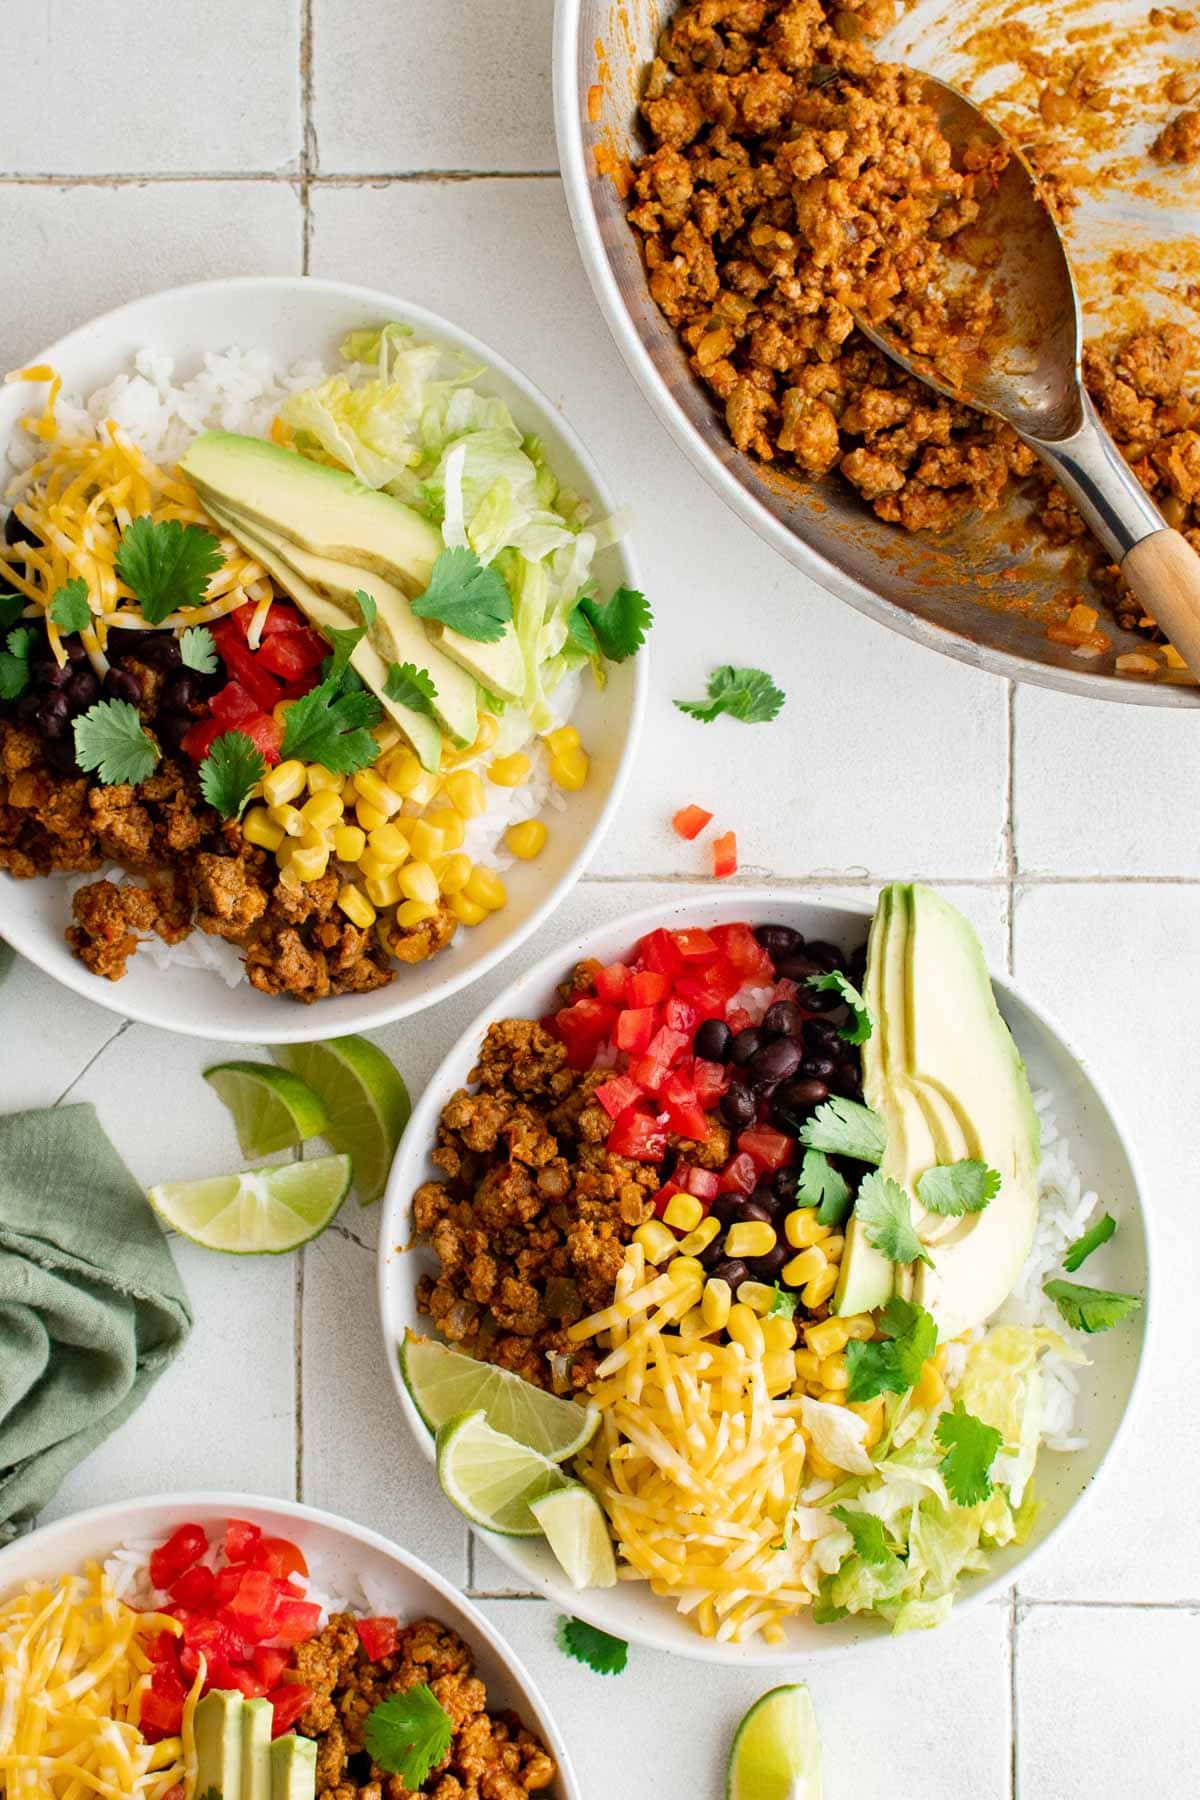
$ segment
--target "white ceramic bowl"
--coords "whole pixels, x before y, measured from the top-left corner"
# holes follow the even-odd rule
[[[19,882],[0,875],[0,930],[13,947],[66,986],[124,1016],[186,1034],[238,1042],[297,1042],[375,1028],[435,1004],[484,974],[535,930],[569,892],[614,813],[633,759],[647,689],[647,651],[613,669],[603,693],[586,678],[574,720],[592,757],[590,780],[553,819],[548,845],[535,863],[515,865],[505,876],[509,904],[427,963],[399,970],[392,984],[368,994],[325,999],[311,1006],[260,993],[246,982],[231,990],[209,970],[157,969],[142,955],[131,960],[126,976],[114,984],[87,972],[63,939],[71,908],[62,877]],[[440,317],[389,295],[358,286],[296,277],[265,277],[219,281],[175,289],[132,302],[72,332],[31,361],[51,363],[62,374],[66,392],[89,393],[129,366],[134,353],[145,345],[174,355],[180,380],[201,366],[203,353],[234,347],[268,347],[279,363],[319,358],[334,369],[340,340],[355,326],[394,319],[409,323],[417,334],[462,350],[488,367],[478,385],[504,398],[520,425],[544,441],[551,464],[566,482],[594,500],[597,518],[613,510],[614,500],[576,435],[545,395],[494,351]],[[641,586],[627,545],[617,545],[597,556],[596,571],[601,586]],[[0,388],[0,447],[29,406],[29,392],[18,385]]]
[[[221,1492],[195,1492],[115,1502],[48,1525],[0,1551],[0,1599],[6,1598],[28,1579],[43,1580],[81,1568],[88,1560],[100,1560],[121,1543],[160,1540],[186,1520],[211,1528],[231,1517],[246,1519],[273,1535],[284,1535],[299,1545],[311,1565],[320,1564],[313,1586],[331,1595],[352,1591],[356,1579],[366,1576],[373,1596],[377,1588],[402,1623],[432,1615],[459,1633],[474,1654],[492,1711],[511,1707],[541,1738],[558,1763],[558,1775],[545,1800],[583,1800],[565,1745],[531,1676],[481,1613],[427,1565],[371,1530],[327,1513],[289,1502]]]
[[[993,976],[999,1003],[1028,1067],[1033,1088],[1054,1090],[1059,1130],[1071,1140],[1084,1185],[1096,1188],[1120,1222],[1120,1232],[1088,1267],[1088,1281],[1147,1295],[1147,1305],[1135,1320],[1089,1342],[1091,1366],[1083,1372],[1080,1417],[1089,1448],[1066,1455],[1042,1450],[1035,1482],[1041,1509],[1028,1544],[991,1555],[989,1572],[964,1582],[956,1610],[977,1603],[1017,1578],[1093,1488],[1129,1413],[1143,1355],[1149,1292],[1148,1223],[1131,1151],[1095,1080],[1053,1026],[1005,978]],[[415,1108],[391,1172],[381,1233],[380,1302],[385,1345],[401,1409],[422,1452],[433,1461],[433,1444],[399,1377],[395,1348],[407,1327],[427,1334],[431,1323],[416,1312],[415,1290],[418,1274],[437,1265],[427,1249],[403,1250],[412,1238],[411,1198],[419,1184],[439,1175],[429,1156],[440,1110],[453,1092],[466,1084],[488,1022],[504,1017],[541,1017],[555,1005],[555,987],[582,958],[617,959],[653,926],[680,927],[738,920],[791,924],[806,935],[852,948],[864,941],[869,913],[813,898],[787,898],[773,891],[691,890],[677,901],[602,927],[558,949],[513,983],[480,1017],[442,1064]],[[735,1665],[795,1665],[811,1657],[895,1641],[871,1621],[853,1620],[817,1627],[804,1618],[792,1624],[787,1648],[718,1644],[701,1636],[643,1583],[622,1583],[610,1590],[573,1591],[544,1542],[480,1533],[490,1547],[514,1572],[520,1583],[618,1637],[696,1658]]]

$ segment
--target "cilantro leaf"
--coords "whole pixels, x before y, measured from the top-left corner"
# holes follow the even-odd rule
[[[1141,1298],[1126,1293],[1097,1289],[1080,1284],[1054,1279],[1044,1284],[1043,1290],[1054,1302],[1067,1324],[1090,1334],[1108,1330],[1142,1307]]]
[[[21,627],[9,631],[6,640],[6,649],[0,653],[0,700],[14,700],[26,691],[31,679],[30,656],[35,634],[32,627]]]
[[[941,1216],[959,1216],[983,1211],[999,1191],[1001,1180],[999,1173],[980,1160],[963,1159],[950,1164],[932,1166],[919,1177],[916,1184],[917,1197],[926,1210]]]
[[[746,723],[769,722],[775,718],[785,702],[785,695],[763,670],[723,665],[714,671],[708,681],[706,701],[674,701],[677,709],[703,722],[711,722],[723,713]]]
[[[775,1284],[773,1288],[773,1296],[767,1316],[791,1318],[795,1315],[798,1298],[797,1294]]]
[[[318,763],[336,774],[350,774],[373,763],[380,755],[380,747],[368,728],[379,722],[383,712],[377,697],[363,690],[339,693],[339,682],[326,679],[288,708],[280,757]]]
[[[128,783],[136,786],[148,777],[160,759],[160,751],[143,727],[137,709],[125,700],[99,701],[74,721],[75,756],[82,768],[97,771],[101,783],[108,785]]]
[[[217,673],[218,659],[215,642],[211,632],[207,627],[199,626],[186,629],[179,640],[181,659],[184,666],[203,674]]]
[[[887,1134],[885,1121],[869,1107],[838,1095],[819,1106],[813,1115],[801,1125],[798,1135],[801,1142],[810,1148],[851,1157],[857,1160],[877,1164],[881,1161],[886,1147]]]
[[[838,1034],[844,1041],[859,1046],[870,1038],[874,1025],[873,1017],[861,994],[841,971],[835,970],[808,978],[808,985],[819,991],[835,992],[852,1013],[849,1024],[839,1027]]]
[[[602,1675],[618,1674],[624,1671],[628,1658],[628,1644],[621,1640],[577,1618],[560,1616],[557,1622],[555,1636],[558,1647],[567,1655]]]
[[[978,1505],[990,1498],[993,1488],[990,1471],[994,1459],[1003,1444],[1003,1434],[967,1411],[960,1401],[952,1411],[942,1412],[934,1436],[945,1451],[940,1466],[950,1497],[962,1507]]]
[[[427,670],[419,669],[413,663],[393,664],[389,668],[383,692],[388,699],[413,711],[435,717],[434,702],[437,696],[436,687]]]
[[[209,582],[223,561],[218,538],[202,527],[173,520],[156,523],[147,515],[134,519],[122,534],[116,557],[116,572],[131,590],[148,625],[159,625],[173,612],[201,604]]]
[[[86,581],[78,577],[70,580],[56,591],[49,610],[49,616],[62,632],[69,634],[81,632],[90,625],[92,618]]]
[[[492,643],[499,641],[512,617],[511,597],[503,578],[495,567],[483,565],[473,549],[462,546],[444,550],[435,561],[426,591],[410,603],[413,612],[418,618],[434,620],[477,642]]]
[[[2,591],[0,595],[0,633],[6,633],[16,625],[27,605],[25,597],[15,592]],[[0,579],[4,573],[0,568]]]
[[[584,596],[579,600],[568,621],[568,637],[589,655],[601,654],[611,662],[621,662],[633,656],[641,648],[654,621],[651,606],[640,591],[620,586],[604,604]]]
[[[214,739],[199,769],[200,786],[205,799],[225,818],[239,817],[254,786],[266,773],[265,760],[254,743],[243,731],[231,730],[219,735]]]
[[[888,1544],[882,1520],[875,1516],[838,1505],[830,1509],[833,1517],[837,1518],[851,1534],[855,1552],[865,1563],[878,1568],[892,1567],[899,1560]]]
[[[901,1186],[878,1170],[871,1170],[861,1182],[855,1204],[855,1215],[863,1225],[868,1242],[891,1262],[904,1265],[920,1261],[932,1267],[932,1263],[913,1226],[910,1197]]]
[[[366,635],[366,626],[343,628],[324,626],[321,633],[332,645],[332,655],[323,662],[321,673],[323,682],[340,686],[344,675],[349,668],[353,651]]]
[[[839,1225],[850,1211],[851,1193],[848,1185],[821,1150],[810,1148],[805,1151],[795,1197],[798,1207],[816,1207],[818,1222],[824,1225]]]
[[[1075,1273],[1095,1250],[1114,1236],[1117,1228],[1115,1219],[1107,1212],[1097,1223],[1073,1242],[1064,1254],[1063,1267],[1069,1273]]]
[[[373,595],[360,588],[355,591],[354,598],[360,610],[364,625],[368,630],[374,624],[377,614],[377,603]]]
[[[453,1723],[427,1684],[422,1683],[392,1694],[369,1712],[364,1726],[363,1743],[373,1761],[388,1773],[399,1777],[406,1790],[420,1790],[429,1774],[447,1755],[453,1739]]]
[[[908,1392],[920,1378],[924,1364],[937,1348],[937,1327],[931,1315],[920,1306],[894,1295],[883,1309],[878,1323],[885,1341],[850,1340],[844,1352],[850,1377],[846,1393],[849,1402],[866,1401],[884,1392],[900,1394]]]

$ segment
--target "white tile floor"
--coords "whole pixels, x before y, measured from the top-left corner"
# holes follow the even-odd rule
[[[662,433],[609,342],[578,264],[557,178],[549,103],[549,0],[260,0],[254,7],[98,0],[86,10],[50,0],[4,16],[5,124],[0,136],[0,364],[11,368],[69,325],[154,286],[235,272],[306,271],[386,288],[448,314],[515,359],[573,419],[617,492],[639,497],[638,551],[655,605],[654,691],[637,779],[589,875],[536,952],[593,918],[628,911],[702,866],[663,826],[674,803],[701,800],[738,827],[748,878],[862,887],[908,872],[951,883],[999,967],[1011,968],[1097,1065],[1137,1130],[1162,1252],[1153,1361],[1137,1422],[1103,1493],[1020,1594],[889,1653],[812,1672],[826,1738],[829,1800],[1122,1800],[1135,1781],[1170,1797],[1194,1789],[1200,1559],[1190,1501],[1200,1481],[1191,1372],[1200,1247],[1194,1216],[1194,1124],[1200,1105],[1194,1021],[1200,1008],[1200,854],[1191,801],[1198,761],[1191,718],[1082,704],[973,674],[885,634],[807,583],[723,512]],[[502,1591],[506,1574],[467,1538],[410,1447],[385,1385],[372,1305],[374,1216],[351,1216],[294,1263],[234,1264],[181,1256],[199,1321],[184,1357],[134,1421],[70,1478],[52,1511],[171,1485],[230,1485],[295,1496],[379,1526],[479,1593]],[[224,1113],[198,1077],[216,1048],[127,1026],[18,964],[0,990],[2,1090],[10,1107],[90,1098],[138,1176],[150,1180],[228,1166],[236,1153]],[[635,1652],[630,1674],[607,1686],[553,1649],[549,1608],[532,1599],[486,1598],[486,1609],[531,1663],[571,1741],[588,1800],[718,1800],[729,1729],[764,1681]],[[718,723],[705,738],[669,705],[733,653],[774,671],[789,701],[769,736]],[[533,951],[434,1017],[380,1035],[416,1089],[473,1013]]]

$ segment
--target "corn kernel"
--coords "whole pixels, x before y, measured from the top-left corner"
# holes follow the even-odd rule
[[[463,852],[457,852],[451,855],[443,855],[432,864],[442,895],[458,894],[462,891],[471,874],[472,866],[469,858]]]
[[[818,1388],[815,1397],[825,1404],[843,1406],[847,1404],[845,1391],[837,1389]]]
[[[722,1278],[714,1277],[707,1280],[701,1301],[701,1311],[706,1324],[710,1330],[722,1329],[727,1323],[732,1305],[732,1291],[728,1283]]]
[[[343,803],[340,795],[329,791],[319,791],[311,796],[300,809],[301,815],[310,829],[317,831],[326,831],[341,819],[343,812]]]
[[[265,807],[256,806],[248,809],[242,818],[242,832],[245,840],[271,852],[277,851],[284,840],[286,834],[282,826],[272,819]]]
[[[786,1352],[772,1352],[768,1349],[764,1355],[762,1365],[768,1396],[775,1397],[790,1392],[794,1384],[794,1373],[791,1356]]]
[[[264,775],[262,783],[264,797],[269,806],[282,805],[293,800],[304,791],[306,783],[306,773],[304,764],[295,758],[279,763]]]
[[[355,773],[354,780],[356,791],[362,798],[389,818],[401,808],[404,799],[372,769],[366,768]]]
[[[780,1273],[783,1281],[790,1287],[801,1287],[820,1273],[827,1265],[823,1250],[817,1246],[812,1246],[797,1255],[784,1265]]]
[[[640,1245],[648,1261],[656,1266],[675,1253],[677,1241],[674,1235],[660,1220],[650,1220],[639,1226],[633,1234],[634,1241]]]
[[[294,851],[289,864],[289,872],[298,877],[301,882],[306,883],[317,881],[325,874],[329,859],[329,851],[328,846],[316,847],[301,846]]]
[[[378,808],[360,797],[355,804],[355,814],[359,827],[367,834],[381,827],[388,822],[388,815]]]
[[[667,1205],[663,1216],[666,1223],[675,1229],[685,1232],[693,1230],[701,1221],[704,1216],[703,1206],[699,1199],[688,1193],[677,1193],[672,1196]]]
[[[476,865],[463,889],[467,897],[488,911],[498,910],[506,904],[507,894],[502,880],[495,871]]]
[[[775,1297],[775,1287],[752,1280],[741,1282],[738,1295],[739,1301],[750,1306],[752,1311],[761,1318],[765,1319],[774,1303]]]
[[[832,1317],[804,1328],[805,1345],[823,1360],[843,1350],[850,1334],[847,1328],[848,1321],[839,1317]]]
[[[819,1378],[827,1390],[843,1390],[849,1386],[849,1373],[844,1356],[838,1354],[824,1358],[820,1364]]]
[[[550,777],[556,785],[568,791],[578,791],[585,785],[590,767],[590,760],[583,748],[576,747],[566,750],[562,754],[551,756],[549,766]]]
[[[811,1442],[808,1447],[805,1462],[806,1470],[815,1478],[839,1484],[844,1478],[845,1473],[829,1461]]]
[[[726,1328],[731,1339],[742,1346],[748,1356],[760,1361],[766,1351],[760,1322],[750,1306],[738,1300],[731,1308]]]
[[[482,781],[474,770],[456,770],[446,777],[444,783],[445,791],[453,806],[465,820],[481,816],[486,809],[486,796]]]
[[[776,1247],[777,1238],[774,1228],[763,1220],[738,1221],[729,1227],[726,1238],[726,1254],[732,1258],[754,1258],[767,1255]]]
[[[683,1256],[677,1254],[670,1264],[669,1273],[671,1280],[678,1285],[686,1285],[693,1282],[703,1285],[705,1274],[702,1266],[697,1259]]]
[[[505,834],[504,842],[512,854],[522,860],[530,860],[539,855],[547,840],[547,828],[541,820],[529,819],[510,826]]]
[[[840,1320],[847,1332],[847,1341],[853,1339],[868,1341],[875,1336],[876,1330],[875,1322],[869,1313],[845,1316]]]
[[[488,916],[487,910],[468,898],[465,893],[459,892],[447,896],[447,905],[453,916],[463,925],[473,927],[483,922]]]
[[[943,1398],[945,1391],[945,1385],[932,1357],[923,1366],[920,1378],[912,1391],[912,1400],[914,1405],[923,1410],[929,1410]]]
[[[793,1356],[797,1378],[807,1384],[817,1380],[821,1360],[815,1353],[808,1350],[795,1350]]]
[[[680,1253],[685,1255],[699,1257],[719,1235],[721,1230],[720,1222],[711,1216],[702,1219],[699,1224],[680,1241]]]
[[[285,726],[288,713],[295,702],[289,700],[278,702],[272,709],[272,716],[275,722],[281,727]]]
[[[461,815],[450,806],[428,812],[426,816],[428,824],[441,831],[444,851],[452,852],[460,850],[465,840],[465,823]]]
[[[697,1304],[690,1308],[680,1319],[678,1323],[679,1337],[685,1342],[697,1340],[707,1335],[710,1329],[704,1319],[701,1307]]]
[[[396,908],[396,919],[398,924],[407,930],[425,922],[436,915],[437,905],[405,898]]]
[[[398,866],[393,859],[382,856],[371,848],[369,844],[360,856],[358,866],[361,873],[367,880],[382,880],[395,873]]]
[[[805,1285],[802,1291],[802,1301],[811,1311],[824,1304],[831,1296],[838,1280],[838,1270],[835,1264],[827,1263],[825,1267]]]
[[[806,1249],[816,1244],[829,1235],[829,1229],[818,1222],[816,1208],[808,1207],[789,1212],[784,1224],[785,1235],[790,1246],[798,1250]]]
[[[867,1429],[863,1442],[865,1448],[871,1448],[879,1439],[882,1434],[885,1413],[883,1396],[876,1396],[871,1399],[863,1402],[848,1403],[848,1410],[852,1411],[865,1421]]]
[[[419,860],[429,862],[442,854],[445,847],[442,833],[438,828],[430,824],[427,819],[417,818],[406,828],[413,856]]]
[[[305,823],[299,810],[287,802],[271,805],[268,810],[270,819],[280,827],[289,837],[301,837],[306,829]]]
[[[288,863],[280,865],[280,883],[289,889],[297,891],[305,885],[302,877],[292,868],[290,858]]]
[[[401,898],[396,871],[390,870],[385,875],[366,878],[365,885],[368,896],[376,908],[395,906]],[[358,866],[362,872],[362,860]]]
[[[284,835],[282,841],[275,852],[276,861],[281,871],[289,866],[293,853],[300,847],[300,840]]]
[[[440,892],[436,875],[427,862],[412,861],[401,867],[397,875],[401,893],[408,899],[433,908],[437,906]]]
[[[769,1354],[784,1351],[792,1352],[797,1340],[797,1329],[793,1319],[779,1315],[763,1318],[762,1325],[764,1338]],[[794,1379],[794,1366],[789,1356],[789,1365]]]
[[[357,825],[340,825],[334,830],[333,837],[334,853],[341,862],[353,864],[358,861],[366,846],[366,834]]]
[[[386,718],[372,728],[372,735],[379,747],[381,753],[385,753],[393,749],[401,741],[401,732],[393,721]]]
[[[397,750],[386,760],[382,772],[388,784],[403,797],[407,798],[412,790],[418,783],[424,771],[418,758],[411,749],[404,747]]]
[[[326,792],[341,794],[344,779],[343,775],[334,772],[317,763],[308,764],[306,772],[307,783],[310,794]]]
[[[328,834],[323,830],[318,830],[306,823],[303,831],[298,839],[292,840],[300,848],[331,851],[331,840]]]
[[[839,1233],[830,1235],[822,1242],[821,1247],[825,1254],[828,1261],[833,1262],[839,1261],[845,1249],[845,1239],[844,1234]]]
[[[495,759],[490,765],[488,771],[488,778],[495,785],[506,788],[516,788],[528,779],[532,766],[530,758],[522,752],[516,752],[504,757]]]
[[[575,727],[568,724],[546,733],[543,740],[551,757],[561,756],[579,747],[580,743],[579,734]]]
[[[373,924],[377,916],[374,905],[358,886],[352,883],[343,883],[338,893],[338,906],[353,924],[362,929],[367,929]]]
[[[368,833],[367,841],[368,851],[397,867],[408,859],[410,852],[409,835],[393,822],[387,822]]]

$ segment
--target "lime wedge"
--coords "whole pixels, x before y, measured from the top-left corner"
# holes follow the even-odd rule
[[[260,1157],[295,1146],[326,1131],[329,1122],[325,1106],[317,1095],[299,1076],[269,1064],[235,1061],[214,1066],[203,1073],[232,1114],[241,1152],[248,1157]]]
[[[601,1420],[597,1409],[549,1394],[510,1371],[480,1361],[409,1332],[399,1348],[399,1362],[402,1379],[426,1427],[435,1434],[449,1419],[466,1412],[481,1411],[492,1428],[555,1463],[564,1461],[589,1443]]]
[[[349,1190],[353,1172],[350,1158],[342,1154],[196,1181],[162,1184],[149,1190],[148,1199],[165,1225],[206,1248],[237,1255],[282,1254],[291,1251],[320,1234],[336,1215]]]
[[[453,1417],[437,1433],[437,1472],[444,1493],[475,1525],[511,1536],[540,1536],[541,1528],[530,1510],[530,1503],[565,1483],[557,1466],[537,1452],[490,1428],[481,1409]]]
[[[328,1041],[277,1046],[270,1052],[277,1063],[309,1084],[323,1100],[329,1120],[323,1134],[334,1149],[353,1158],[356,1190],[363,1206],[377,1200],[383,1192],[396,1148],[412,1109],[405,1082],[387,1056],[362,1036],[348,1036]]]
[[[726,1800],[823,1800],[820,1738],[810,1693],[804,1683],[777,1687],[763,1695],[746,1713],[735,1734],[728,1767]]]
[[[578,1482],[570,1482],[563,1487],[530,1502],[529,1508],[548,1541],[559,1563],[577,1590],[615,1586],[618,1579],[611,1537],[603,1509],[591,1491]]]

